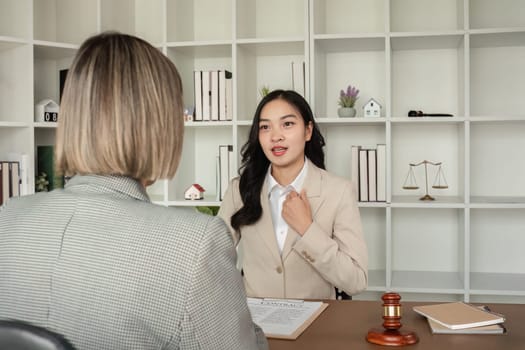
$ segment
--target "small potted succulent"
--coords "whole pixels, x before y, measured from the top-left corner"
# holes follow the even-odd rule
[[[341,117],[354,117],[356,113],[354,106],[359,94],[359,90],[355,87],[349,85],[346,90],[341,90],[338,103],[340,107],[338,110],[338,115]]]
[[[263,98],[270,93],[270,89],[268,85],[263,85],[259,91],[260,94],[262,98]]]

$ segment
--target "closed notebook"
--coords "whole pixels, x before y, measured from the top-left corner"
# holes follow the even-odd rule
[[[440,324],[432,320],[427,318],[432,334],[502,334],[506,332],[505,327],[501,324],[490,325],[486,326],[474,327],[459,329],[451,329]]]
[[[414,311],[442,325],[451,329],[460,329],[498,324],[499,323],[503,323],[505,319],[500,315],[484,311],[474,306],[461,302],[452,302],[454,303],[435,304],[431,305],[417,306],[413,307]]]

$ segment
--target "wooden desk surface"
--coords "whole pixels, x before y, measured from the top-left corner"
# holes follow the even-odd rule
[[[342,350],[367,349],[374,350],[399,348],[375,345],[367,342],[366,337],[368,330],[373,327],[382,328],[382,303],[373,301],[329,301],[330,306],[294,341],[285,340],[269,339],[270,350]],[[508,333],[501,335],[433,335],[425,318],[415,313],[411,308],[415,305],[423,305],[431,303],[411,302],[405,302],[401,299],[402,309],[402,329],[414,330],[420,339],[417,344],[403,347],[412,350],[468,350],[472,349],[481,350],[525,350],[525,304],[486,304],[494,311],[502,314],[506,317],[505,326]]]

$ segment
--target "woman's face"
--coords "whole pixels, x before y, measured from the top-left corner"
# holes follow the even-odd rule
[[[310,140],[312,133],[312,124],[305,125],[303,118],[297,108],[286,101],[282,99],[276,99],[269,102],[262,108],[260,116],[258,138],[264,153],[272,164],[272,168],[280,170],[288,169],[298,171],[304,165],[304,155],[305,143]]]

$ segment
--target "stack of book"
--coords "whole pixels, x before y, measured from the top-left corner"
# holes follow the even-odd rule
[[[194,121],[221,121],[232,120],[233,112],[233,92],[232,73],[227,70],[216,70],[208,71],[196,70],[194,73],[194,96],[195,100]]]
[[[9,153],[5,159],[0,159],[0,205],[6,203],[9,198],[26,195],[30,193],[29,186],[28,170],[29,156],[26,154]]]
[[[0,205],[6,203],[9,198],[19,196],[20,183],[19,170],[19,162],[14,162],[0,161]]]
[[[432,333],[437,334],[502,334],[506,332],[505,328],[503,324],[505,320],[504,316],[493,312],[487,306],[476,306],[461,302],[448,303],[419,306],[412,307],[415,312],[426,317],[428,321]]]
[[[378,144],[376,147],[370,147],[355,145],[351,145],[351,177],[354,184],[356,193],[360,202],[386,202],[386,144]]]

